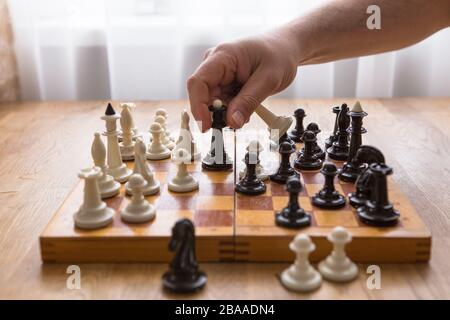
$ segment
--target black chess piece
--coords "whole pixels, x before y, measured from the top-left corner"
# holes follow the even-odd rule
[[[169,250],[175,253],[170,265],[170,269],[163,275],[162,279],[164,288],[174,292],[183,293],[197,291],[204,287],[207,281],[207,277],[204,272],[199,270],[195,251],[195,228],[192,222],[188,219],[178,220],[172,229],[172,236],[169,245]]]
[[[306,130],[311,131],[315,134],[316,138],[313,149],[314,149],[314,153],[318,159],[325,160],[326,154],[317,143],[317,136],[321,131],[317,123],[312,122],[307,125]]]
[[[295,176],[299,179],[299,174],[292,167],[290,163],[290,158],[291,154],[295,152],[295,148],[291,144],[287,142],[282,142],[279,148],[279,152],[281,157],[280,165],[276,173],[269,176],[270,180],[275,182],[284,184],[290,176]]]
[[[320,172],[325,176],[325,182],[323,188],[317,193],[312,197],[311,201],[313,205],[320,208],[329,209],[337,209],[345,206],[346,201],[344,196],[340,194],[335,188],[334,183],[334,179],[338,171],[336,165],[330,162],[324,164]]]
[[[303,188],[300,179],[296,176],[291,176],[287,181],[286,185],[286,189],[289,194],[289,200],[287,206],[275,215],[275,221],[276,225],[283,227],[290,228],[298,228],[311,225],[311,218],[309,214],[305,212],[305,210],[300,207],[298,199],[299,194]]]
[[[362,143],[362,139],[361,134],[366,133],[366,129],[362,127],[363,117],[367,116],[367,113],[363,111],[359,102],[358,101],[348,114],[351,118],[351,125],[348,129],[350,136],[350,142],[349,155],[347,160],[340,171],[338,176],[340,180],[347,182],[355,182],[358,177],[361,173],[364,168],[355,158],[356,153]]]
[[[321,168],[323,163],[322,160],[317,157],[314,153],[314,146],[316,142],[316,137],[314,133],[310,131],[305,131],[302,138],[304,142],[304,146],[303,151],[298,154],[298,158],[294,162],[294,167],[300,170],[317,170]]]
[[[349,149],[348,134],[347,130],[349,126],[350,120],[348,113],[348,108],[346,104],[342,104],[338,117],[337,126],[338,124],[338,129],[336,133],[336,141],[333,142],[332,146],[327,149],[327,152],[330,158],[334,160],[342,161],[347,159],[349,155]]]
[[[258,195],[263,193],[266,191],[266,187],[264,183],[257,177],[256,170],[256,166],[260,163],[258,153],[250,151],[246,153],[244,161],[246,165],[246,172],[244,177],[236,184],[235,189],[236,192],[247,195]]]
[[[370,199],[371,195],[371,187],[373,184],[373,176],[371,171],[369,165],[373,163],[384,163],[385,159],[381,151],[374,147],[365,145],[359,147],[354,160],[357,166],[365,166],[362,172],[358,177],[356,181],[355,186],[356,191],[348,195],[350,205],[356,208],[365,205],[366,201]]]
[[[392,168],[383,163],[372,163],[369,167],[373,177],[371,187],[371,197],[365,204],[357,209],[357,214],[363,223],[374,226],[382,227],[395,225],[398,221],[400,215],[398,211],[394,209],[393,205],[389,201],[388,197],[387,176],[393,173]]]
[[[302,142],[301,138],[305,130],[304,129],[303,121],[306,116],[304,109],[300,108],[299,108],[294,111],[294,117],[296,121],[296,123],[295,128],[291,130],[288,134],[289,137],[295,142]]]
[[[285,133],[279,138],[279,142],[278,145],[279,145],[284,142],[288,142],[289,143],[295,148],[295,143],[293,139],[291,139],[291,137],[286,133]]]
[[[226,114],[227,106],[217,103],[208,107],[210,112],[212,112],[212,131],[211,146],[210,150],[206,156],[202,161],[202,168],[206,170],[215,171],[224,171],[232,169],[233,164],[225,149],[223,134],[223,128],[227,127],[226,120]]]
[[[325,141],[325,150],[332,146],[333,142],[337,141],[336,140],[336,137],[338,117],[339,113],[341,109],[341,106],[336,106],[332,108],[333,113],[335,114],[335,118],[333,132]],[[345,103],[342,105],[346,105]]]

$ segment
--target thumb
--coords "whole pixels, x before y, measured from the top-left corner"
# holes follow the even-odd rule
[[[249,119],[254,110],[273,92],[277,85],[273,77],[260,71],[257,71],[251,75],[238,94],[230,101],[227,112],[227,122],[229,126],[236,129],[241,128]]]

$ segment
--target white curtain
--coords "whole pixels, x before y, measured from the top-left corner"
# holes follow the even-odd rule
[[[172,99],[186,98],[185,81],[201,61],[203,51],[220,42],[261,32],[294,18],[321,1],[315,0],[188,0],[8,0],[15,37],[15,45],[23,100],[56,100],[111,99],[126,100]],[[445,29],[417,45],[396,52],[311,66],[301,67],[294,83],[278,96],[288,98],[321,98],[355,96],[364,97],[421,96],[448,96],[450,92],[450,29]]]

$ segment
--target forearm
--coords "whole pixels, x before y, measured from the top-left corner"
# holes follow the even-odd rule
[[[293,49],[300,65],[322,63],[342,59],[379,53],[399,49],[416,43],[437,31],[450,25],[450,0],[335,0],[327,3],[302,16],[279,29],[274,31],[275,36],[281,35],[291,38],[293,45]],[[369,16],[366,12],[368,6],[374,4],[381,8],[381,30],[370,30],[367,26],[366,22]]]

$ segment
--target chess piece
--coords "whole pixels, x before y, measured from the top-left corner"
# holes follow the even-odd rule
[[[163,130],[160,124],[155,122],[150,127],[150,132],[153,138],[148,147],[146,154],[147,159],[152,160],[158,160],[170,158],[171,152],[161,141],[161,135],[163,134]]]
[[[348,108],[346,104],[343,104],[340,110],[337,121],[337,126],[336,139],[331,146],[327,150],[329,157],[334,160],[342,161],[347,159],[349,155],[349,151],[348,134],[347,130],[349,126],[350,118],[348,114]]]
[[[366,167],[359,176],[356,181],[355,185],[356,191],[348,195],[349,199],[349,203],[354,207],[365,205],[366,201],[370,199],[371,195],[371,187],[373,184],[373,176],[370,170],[369,165],[373,163],[384,163],[385,161],[384,157],[380,150],[371,146],[363,145],[359,147],[359,148],[353,160],[357,166],[367,165]]]
[[[155,116],[162,116],[164,119],[164,124],[165,132],[167,136],[170,140],[175,141],[175,140],[172,136],[167,126],[168,113],[167,112],[164,108],[158,108],[155,112]]]
[[[133,142],[137,138],[142,136],[137,127],[135,124],[134,117],[136,107],[135,103],[127,102],[123,103],[120,103],[120,107],[123,109],[125,107],[129,108],[131,112],[131,129],[133,133],[132,136]],[[121,142],[122,142],[123,138],[122,136],[122,132],[120,132],[118,137],[118,141]]]
[[[162,129],[161,138],[160,138],[162,143],[169,149],[171,150],[173,149],[175,145],[174,143],[167,134],[166,129],[167,131],[166,124],[166,119],[161,115],[157,115],[155,118],[154,122],[157,123],[159,123]]]
[[[357,101],[353,108],[348,114],[351,118],[351,125],[347,130],[350,134],[350,142],[349,155],[338,175],[339,179],[346,182],[355,182],[358,177],[362,172],[363,168],[359,162],[355,158],[356,153],[362,143],[362,139],[361,134],[366,133],[366,129],[362,127],[363,117],[367,116],[367,113],[363,111],[359,101]]]
[[[346,201],[344,196],[340,194],[335,190],[334,183],[334,179],[338,171],[335,164],[330,162],[324,164],[320,172],[325,176],[325,182],[323,188],[310,199],[313,205],[320,208],[331,209],[337,209],[345,206]]]
[[[295,148],[295,144],[294,139],[293,141],[287,133],[284,133],[279,139],[278,145],[279,145],[284,142],[288,142],[289,143]]]
[[[309,131],[313,132],[316,137],[316,140],[313,145],[313,152],[314,154],[318,159],[325,160],[326,154],[321,148],[318,144],[317,140],[317,136],[321,131],[317,123],[312,122],[307,125],[306,130]]]
[[[317,157],[314,153],[314,148],[316,144],[317,139],[315,135],[312,131],[305,131],[303,135],[304,147],[300,153],[299,152],[298,157],[294,162],[294,167],[300,170],[317,170],[321,168],[323,163],[322,160]]]
[[[154,175],[149,166],[146,159],[146,147],[144,143],[141,138],[137,138],[135,144],[134,152],[135,154],[134,169],[133,174],[138,174],[142,176],[147,183],[142,192],[144,196],[152,195],[158,193],[160,189],[160,183],[154,177]],[[128,181],[125,185],[126,194],[131,195],[132,193],[132,187]]]
[[[263,193],[266,191],[266,187],[264,183],[257,177],[256,172],[256,167],[259,163],[259,159],[258,152],[253,150],[254,151],[248,151],[245,156],[246,172],[245,176],[237,183],[235,187],[235,191],[242,194],[251,195],[258,195]]]
[[[154,218],[156,214],[155,207],[146,200],[143,195],[143,191],[146,187],[147,183],[145,179],[139,174],[133,174],[128,181],[128,185],[131,190],[132,197],[130,203],[124,208],[120,212],[121,218],[125,221],[131,223],[139,223],[146,222]]]
[[[326,150],[332,146],[333,142],[337,141],[336,140],[337,125],[338,121],[338,116],[341,109],[341,106],[336,106],[332,108],[333,113],[336,115],[335,117],[333,133],[325,140],[325,150]],[[342,104],[345,105],[347,104]]]
[[[124,104],[121,112],[120,123],[122,131],[122,140],[119,144],[122,157],[122,160],[134,160],[134,149],[133,132],[132,128],[133,124],[132,116],[130,108],[127,104]]]
[[[291,144],[287,142],[283,142],[279,147],[279,151],[281,158],[280,164],[277,172],[269,176],[270,180],[278,183],[282,183],[282,184],[286,183],[287,179],[292,176],[299,178],[299,174],[293,169],[290,163],[290,157],[295,151]]]
[[[176,153],[172,157],[174,161],[178,166],[177,175],[171,179],[168,184],[168,189],[172,191],[181,193],[188,192],[199,189],[199,184],[197,180],[187,171],[187,163],[190,163],[191,159],[191,155],[187,150],[183,149],[178,149]]]
[[[295,142],[302,142],[301,138],[305,130],[304,131],[303,121],[306,116],[304,109],[300,108],[297,108],[294,113],[294,117],[296,121],[295,128],[290,131],[288,135]]]
[[[358,274],[358,266],[350,260],[346,255],[345,250],[345,246],[353,240],[350,234],[345,228],[339,226],[334,228],[327,238],[333,245],[333,249],[332,253],[319,263],[318,267],[319,271],[324,278],[331,281],[340,282],[348,282],[356,278]]]
[[[211,126],[212,130],[211,147],[208,153],[202,161],[202,168],[206,170],[215,171],[226,171],[232,169],[233,165],[232,161],[225,150],[224,139],[222,130],[227,126],[226,121],[226,113],[227,107],[223,105],[221,100],[215,99],[210,107],[209,105],[209,111],[212,112],[212,124]]]
[[[276,213],[275,218],[276,225],[283,227],[290,228],[298,228],[311,225],[311,219],[310,215],[305,212],[305,210],[300,207],[298,199],[299,194],[303,188],[300,180],[297,176],[292,176],[287,180],[286,185],[286,190],[289,194],[289,200],[287,206],[280,211],[282,212]]]
[[[371,195],[369,200],[362,206],[357,209],[357,213],[362,222],[372,226],[382,227],[395,225],[398,221],[399,217],[398,211],[394,209],[393,205],[388,200],[387,176],[393,173],[392,168],[383,163],[372,163],[369,168],[373,176],[371,187]]]
[[[317,289],[321,286],[322,278],[320,274],[309,262],[309,254],[315,250],[315,246],[308,235],[304,234],[298,234],[290,244],[289,247],[292,251],[296,253],[296,259],[294,264],[293,264],[281,274],[281,281],[284,286],[292,290],[302,292],[309,292]]]
[[[170,269],[164,274],[162,279],[164,288],[174,292],[181,293],[197,291],[204,287],[207,281],[207,277],[204,272],[200,271],[198,265],[196,258],[195,245],[195,228],[192,222],[188,219],[178,220],[172,229],[172,236],[169,245],[169,250],[175,253],[170,265]]]
[[[276,145],[280,141],[280,137],[281,137],[287,132],[293,121],[291,117],[281,116],[277,116],[270,111],[262,105],[260,105],[255,109],[255,113],[267,124],[270,132],[270,138]]]
[[[185,109],[181,114],[181,125],[180,130],[179,137],[173,150],[172,153],[176,153],[178,149],[185,149],[192,155],[191,162],[200,158],[201,154],[198,150],[195,142],[192,135],[189,123],[190,118],[188,113]]]
[[[98,179],[102,174],[101,169],[97,167],[82,169],[78,176],[85,181],[84,190],[84,196],[83,203],[75,214],[74,217],[75,226],[82,229],[95,229],[104,227],[111,223],[115,212],[112,208],[107,207],[106,203],[101,200],[98,183]]]
[[[116,120],[120,118],[120,116],[116,114],[111,104],[109,103],[105,112],[105,115],[100,118],[106,121],[106,131],[102,134],[107,137],[107,165],[108,163],[107,173],[114,177],[115,180],[122,183],[126,181],[132,175],[132,170],[127,167],[123,162],[118,141],[118,133]]]
[[[264,149],[262,145],[256,140],[252,140],[246,148],[247,153],[248,152],[256,152],[259,160],[260,153],[265,150]],[[268,173],[262,165],[260,161],[256,164],[256,174],[258,179],[262,181],[266,181],[269,177]],[[246,174],[246,168],[245,168],[239,172],[239,178],[242,179]],[[243,160],[244,164],[245,162],[245,157]]]
[[[94,165],[100,168],[102,172],[102,174],[98,180],[99,189],[102,200],[103,199],[115,196],[120,193],[120,183],[114,180],[114,179],[111,175],[107,174],[106,157],[106,149],[104,144],[101,138],[100,133],[94,133],[94,140],[91,147],[91,153],[94,163]]]

